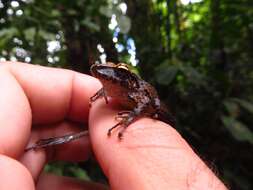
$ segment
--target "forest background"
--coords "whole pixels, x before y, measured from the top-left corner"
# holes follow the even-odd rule
[[[92,63],[109,61],[116,62],[126,62],[131,66],[132,70],[156,87],[162,99],[176,116],[178,130],[199,155],[217,174],[230,189],[239,189],[246,190],[253,189],[253,65],[253,0],[247,0],[105,0],[76,0],[72,1],[66,0],[55,1],[51,0],[0,0],[0,61],[10,60],[55,67],[66,68],[89,74],[89,68]],[[55,173],[100,181],[106,180],[93,160],[78,165],[60,162],[48,165],[45,170]]]

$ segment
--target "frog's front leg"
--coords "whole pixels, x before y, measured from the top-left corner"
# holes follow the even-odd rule
[[[91,104],[91,103],[102,97],[105,99],[106,104],[108,104],[108,99],[105,92],[104,88],[102,88],[96,92],[90,99],[90,106]]]

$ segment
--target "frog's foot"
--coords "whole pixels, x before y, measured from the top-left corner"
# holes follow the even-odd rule
[[[118,134],[118,138],[121,140],[123,136],[123,134],[128,125],[126,125],[122,122],[120,122],[118,123],[109,129],[107,135],[110,136],[113,129],[118,128],[116,127],[121,126],[122,128]]]
[[[116,119],[120,119],[122,120],[115,125],[109,129],[107,135],[110,136],[112,131],[113,130],[119,126],[123,127],[122,128],[118,134],[118,138],[121,139],[122,139],[123,135],[124,132],[129,125],[133,122],[136,117],[134,112],[132,111],[122,111],[117,114]]]
[[[123,134],[127,127],[128,126],[123,126],[119,132],[118,135],[118,139],[122,140],[121,139],[123,138]]]
[[[118,126],[122,125],[122,122],[120,122],[118,123],[112,127],[108,130],[107,135],[110,136],[113,129],[117,128]]]

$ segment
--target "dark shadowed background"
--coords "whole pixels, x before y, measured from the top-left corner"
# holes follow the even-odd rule
[[[253,65],[253,0],[113,0],[57,0],[0,0],[0,61],[8,60],[25,62],[53,67],[62,67],[89,74],[89,68],[92,63],[109,61],[129,63],[134,72],[138,73],[141,77],[155,86],[159,93],[161,98],[176,116],[178,123],[178,130],[202,158],[231,189],[239,189],[246,190],[253,189]],[[95,161],[91,160],[80,165],[60,162],[48,165],[45,170],[55,173],[100,181],[105,180]]]

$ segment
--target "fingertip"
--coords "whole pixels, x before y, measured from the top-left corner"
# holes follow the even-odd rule
[[[120,127],[113,130],[110,136],[107,135],[108,130],[117,123],[115,117],[118,111],[113,109],[102,101],[99,100],[92,106],[89,119],[90,123],[89,130],[92,144],[95,155],[105,174],[108,178],[113,189],[144,189],[150,187],[154,187],[159,183],[159,189],[167,189],[171,184],[178,188],[182,182],[187,180],[187,173],[190,166],[198,161],[197,157],[187,143],[175,129],[168,125],[160,121],[147,118],[141,118],[136,121],[126,128],[121,139],[117,138],[120,131]]]
[[[15,77],[11,75],[7,67],[0,69],[0,86],[1,90],[0,97],[0,109],[1,107],[0,120],[1,125],[0,130],[0,153],[11,157],[18,158],[22,153],[25,145],[29,136],[31,126],[32,118],[32,112],[29,103],[25,94],[21,86],[17,82]]]
[[[126,148],[138,146],[140,145],[144,147],[147,146],[171,146],[180,148],[181,147],[188,146],[186,142],[176,130],[169,125],[163,122],[149,118],[144,117],[138,119],[130,125],[124,130],[122,130],[122,126],[119,126],[112,130],[109,130],[119,122],[116,117],[119,110],[105,104],[103,100],[99,100],[93,104],[90,114],[89,122],[90,124],[90,133],[92,142],[96,148],[100,149],[101,148],[109,149],[109,147],[114,146],[118,146],[121,148]]]
[[[66,117],[74,121],[86,123],[87,121],[89,110],[89,98],[102,86],[96,78],[80,73],[65,69],[53,68],[16,62],[9,62],[13,64],[5,64],[11,74],[15,77],[16,81],[24,91],[27,98],[28,98],[33,115],[33,123],[40,124],[51,123],[60,121]]]
[[[22,164],[11,158],[3,155],[0,155],[0,178],[1,180],[0,185],[0,189],[17,190],[15,189],[28,190],[34,190],[35,188],[33,179],[31,175],[28,171]]]
[[[69,110],[68,116],[71,120],[80,122],[84,122],[84,123],[88,121],[88,117],[90,105],[90,97],[95,94],[95,93],[101,86],[100,82],[95,78],[91,76],[79,73],[75,73],[75,75],[73,79],[73,83],[72,90],[73,88],[72,95],[72,99]]]

